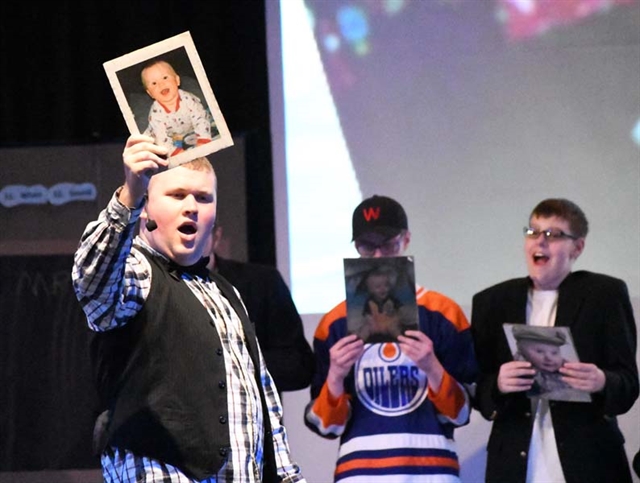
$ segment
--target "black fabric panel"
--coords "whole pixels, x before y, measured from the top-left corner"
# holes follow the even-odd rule
[[[99,468],[99,459],[92,455],[91,446],[94,420],[97,415],[98,402],[90,366],[88,348],[91,334],[82,311],[75,297],[71,283],[72,255],[57,256],[20,256],[0,257],[0,471],[31,471],[44,469]]]

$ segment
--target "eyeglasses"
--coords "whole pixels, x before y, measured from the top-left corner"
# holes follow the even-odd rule
[[[540,230],[535,228],[529,227],[524,227],[523,232],[526,238],[533,239],[537,239],[541,233],[547,241],[552,241],[566,239],[577,240],[579,237],[574,236],[564,232],[559,229],[554,229]]]
[[[356,249],[360,255],[367,257],[374,256],[379,249],[381,256],[396,256],[400,251],[403,240],[404,233],[400,233],[399,235],[383,242],[380,244],[376,244],[364,241],[356,241],[355,243]]]

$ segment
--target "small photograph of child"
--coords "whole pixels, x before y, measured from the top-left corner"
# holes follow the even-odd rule
[[[566,361],[578,361],[568,327],[540,327],[521,324],[505,324],[505,331],[508,337],[511,336],[510,343],[513,353],[514,360],[528,360],[536,370],[533,386],[526,394],[531,397],[539,397],[548,399],[580,402],[587,402],[592,399],[588,393],[574,389],[562,380],[562,376],[559,370]]]
[[[372,259],[345,259],[345,278],[347,290],[347,321],[350,333],[355,333],[367,343],[393,341],[408,328],[417,328],[417,309],[412,260],[407,257],[392,257]]]
[[[218,134],[210,112],[205,107],[200,98],[191,92],[181,89],[181,78],[170,63],[162,58],[155,58],[145,64],[140,73],[141,82],[146,92],[153,101],[148,113],[148,125],[144,131],[144,134],[154,137],[157,143],[169,148],[170,156],[176,156],[185,150],[211,142]]]
[[[168,147],[170,168],[201,156],[205,156],[234,144],[189,33],[186,32],[104,63],[104,67],[130,132],[134,134],[142,133],[154,138],[156,143]]]
[[[365,322],[361,326],[359,332],[360,337],[368,341],[375,333],[382,336],[389,336],[394,339],[403,332],[400,322],[400,314],[401,302],[393,295],[393,291],[397,277],[397,275],[390,266],[381,266],[373,269],[364,277],[363,282],[364,288],[368,294],[362,311],[362,316]]]

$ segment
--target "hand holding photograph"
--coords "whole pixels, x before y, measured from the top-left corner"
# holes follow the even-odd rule
[[[128,128],[131,134],[144,134],[155,138],[157,144],[166,146],[169,150],[169,167],[175,167],[183,163],[233,145],[233,141],[220,110],[189,32],[178,35],[114,59],[103,64]]]
[[[368,258],[344,259],[348,333],[356,333],[365,343],[386,342],[396,341],[398,336],[408,329],[418,329],[417,304],[415,294],[414,260],[410,257],[389,257],[387,258]]]
[[[528,397],[539,397],[552,400],[559,400],[577,402],[591,402],[591,397],[589,393],[573,388],[563,381],[559,370],[565,362],[579,362],[569,327],[550,327],[532,326],[521,324],[504,324],[503,326],[514,360],[522,360],[530,362],[536,371],[533,385],[527,393]]]

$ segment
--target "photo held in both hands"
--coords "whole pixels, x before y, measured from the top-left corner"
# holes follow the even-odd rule
[[[96,437],[105,483],[194,482],[208,483],[305,481],[297,464],[291,459],[279,395],[268,370],[249,317],[233,286],[217,273],[207,270],[212,231],[217,215],[217,178],[210,160],[200,157],[167,170],[167,147],[156,144],[151,136],[133,135],[128,139],[122,156],[125,180],[95,221],[88,224],[75,254],[71,280],[94,335],[91,350],[103,412],[96,425]]]
[[[631,482],[631,475],[617,418],[628,411],[638,398],[639,384],[636,360],[636,326],[628,290],[624,281],[608,275],[572,268],[585,249],[589,225],[583,210],[572,201],[562,198],[548,198],[538,203],[531,212],[524,233],[524,256],[528,275],[498,283],[475,294],[473,298],[471,328],[480,371],[473,400],[474,407],[492,424],[487,451],[486,482]]]
[[[504,329],[515,361],[529,361],[535,372],[532,386],[527,392],[528,397],[540,397],[553,400],[561,400],[591,402],[591,395],[587,392],[572,388],[564,379],[560,369],[567,362],[579,362],[569,327],[554,327],[534,326],[519,324],[504,324]]]
[[[449,297],[415,284],[412,258],[404,255],[411,240],[407,216],[401,204],[389,197],[375,195],[361,202],[352,214],[353,243],[361,259],[345,259],[346,299],[323,316],[314,334],[316,369],[311,386],[311,399],[305,410],[305,423],[309,429],[324,438],[341,440],[333,479],[337,482],[360,481],[424,481],[425,475],[440,481],[459,481],[459,463],[453,436],[454,428],[468,424],[471,406],[463,384],[472,382],[476,375],[476,365],[468,322],[461,308]]]
[[[355,334],[366,343],[387,341],[392,342],[397,341],[397,337],[409,329],[418,330],[418,315],[413,261],[412,257],[349,258],[344,260],[348,331]]]

